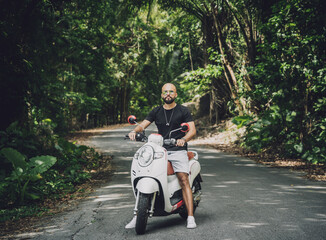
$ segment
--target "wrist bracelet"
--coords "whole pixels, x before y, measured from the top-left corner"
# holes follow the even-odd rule
[[[186,140],[183,136],[181,139],[183,139],[186,143]]]

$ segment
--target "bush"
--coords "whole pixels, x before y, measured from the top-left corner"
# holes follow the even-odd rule
[[[76,185],[83,183],[91,177],[90,170],[98,166],[98,162],[100,155],[93,149],[86,146],[74,144],[53,134],[51,120],[43,121],[41,126],[35,126],[28,131],[26,129],[20,128],[18,124],[14,123],[5,131],[0,132],[1,136],[5,136],[0,141],[0,162],[3,167],[0,171],[0,207],[3,209],[26,205],[40,202],[45,198],[58,198],[62,194],[69,192],[74,192]],[[47,154],[51,153],[52,156],[46,155],[35,157],[33,156],[43,154]],[[36,155],[31,156],[31,152]]]

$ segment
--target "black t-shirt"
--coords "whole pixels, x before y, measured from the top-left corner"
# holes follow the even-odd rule
[[[148,115],[145,119],[151,122],[155,121],[155,123],[158,129],[158,133],[162,135],[164,139],[169,138],[169,133],[173,130],[179,128],[182,123],[190,122],[193,121],[191,114],[187,107],[177,104],[174,108],[169,110],[165,110],[162,106],[155,107]],[[173,146],[163,146],[169,151],[187,150],[187,143],[183,147]],[[185,136],[185,133],[179,130],[171,133],[171,138],[179,139]],[[167,127],[167,122],[169,124]]]

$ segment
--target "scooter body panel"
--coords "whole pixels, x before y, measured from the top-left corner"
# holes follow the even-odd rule
[[[189,163],[189,183],[192,188],[192,186],[194,181],[196,177],[197,177],[200,172],[201,168],[199,162],[195,160],[190,160]]]
[[[138,181],[136,188],[138,191],[146,194],[150,194],[152,193],[159,192],[159,186],[157,182],[157,181],[152,178],[146,177],[142,178]]]
[[[167,176],[168,182],[168,188],[169,198],[171,198],[175,192],[181,189],[181,185],[180,187],[179,181],[176,175],[175,174]]]

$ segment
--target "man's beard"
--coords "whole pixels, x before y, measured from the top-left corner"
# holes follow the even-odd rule
[[[163,101],[167,104],[170,104],[174,102],[175,100],[175,98],[171,97],[169,98],[171,99],[167,99],[167,97],[163,98],[162,97]]]

